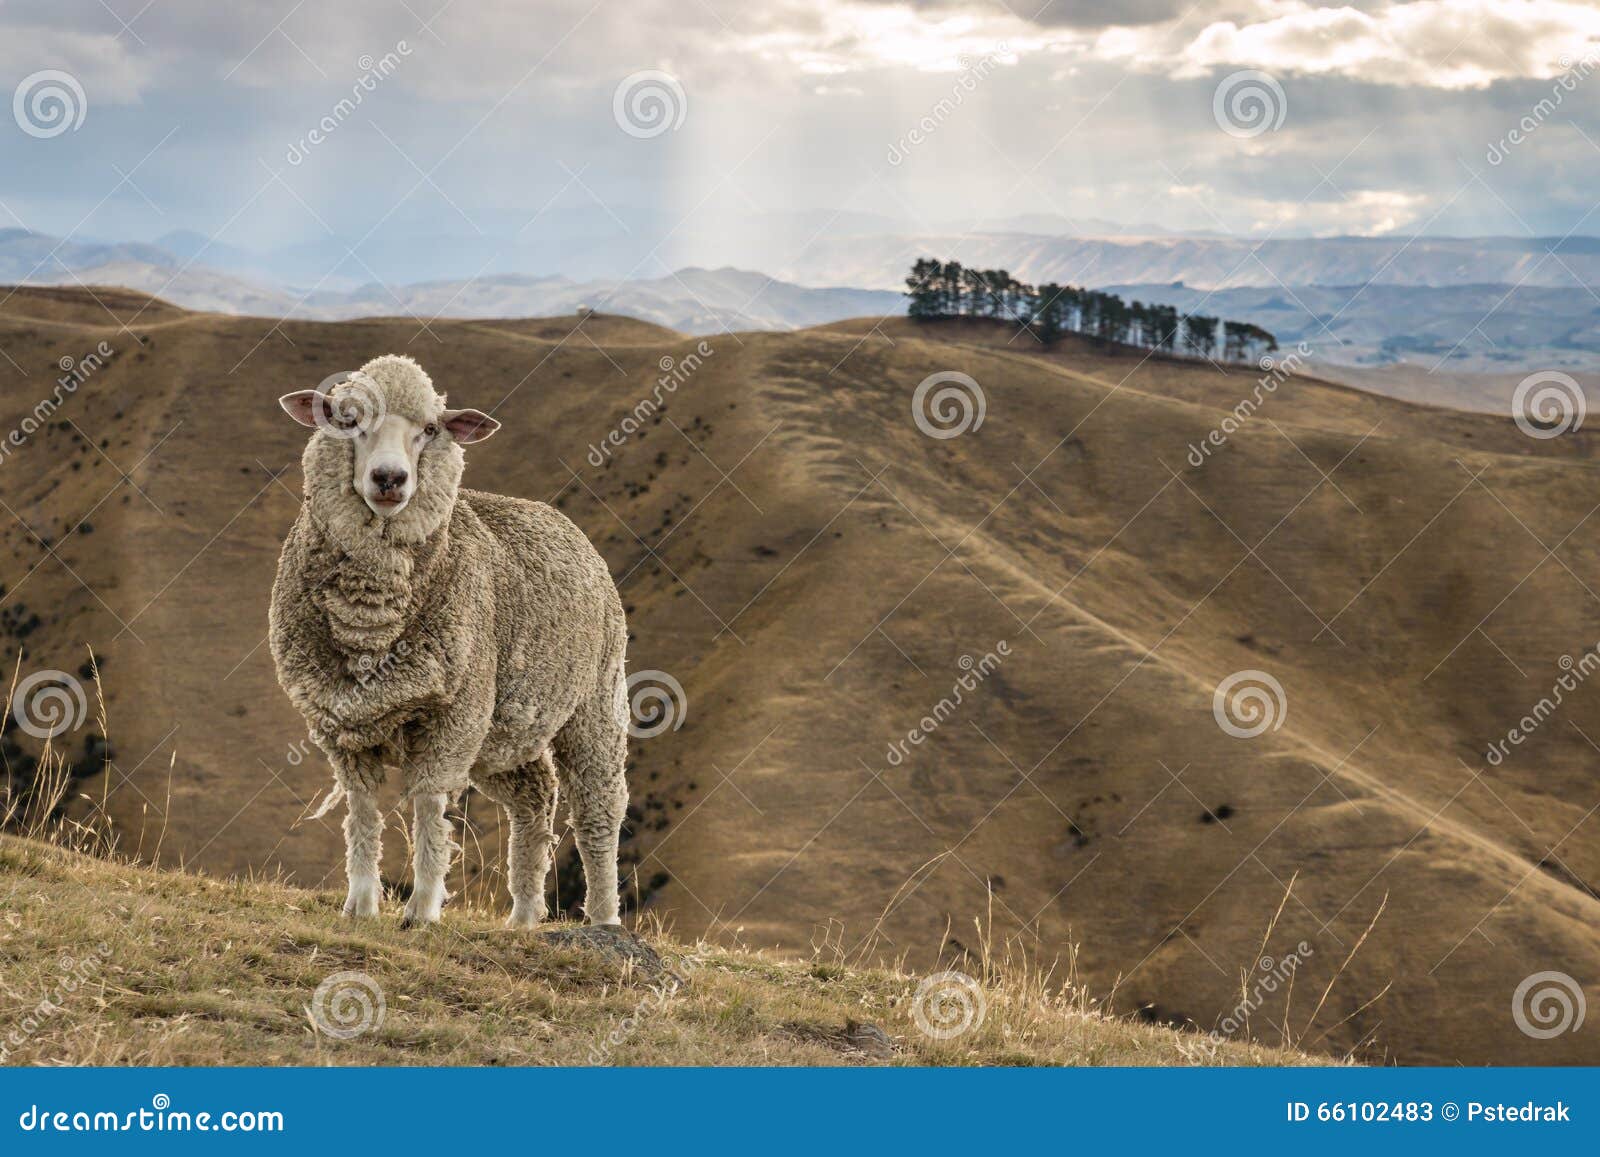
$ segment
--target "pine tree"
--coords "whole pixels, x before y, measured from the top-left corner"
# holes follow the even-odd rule
[[[906,279],[907,294],[909,298],[908,313],[911,318],[919,320],[930,320],[941,316],[937,279],[940,273],[940,263],[930,259],[919,259],[914,264],[911,275]]]
[[[1152,344],[1152,348],[1171,353],[1174,348],[1179,326],[1177,309],[1169,305],[1157,305],[1152,307],[1152,321],[1155,331],[1155,340]]]
[[[1062,331],[1062,287],[1049,283],[1039,287],[1029,307],[1030,321],[1036,334],[1042,343],[1049,345],[1058,340]]]
[[[1243,323],[1231,321],[1223,321],[1223,360],[1232,363],[1244,361],[1245,339],[1245,327]]]
[[[942,264],[940,278],[941,287],[940,298],[940,311],[942,316],[949,317],[960,316],[963,312],[963,296],[964,270],[959,262],[952,261]]]
[[[1210,360],[1215,354],[1218,318],[1199,315],[1190,315],[1184,319],[1185,336],[1184,341],[1185,347],[1197,356]]]

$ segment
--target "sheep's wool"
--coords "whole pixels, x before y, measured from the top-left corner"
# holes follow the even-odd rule
[[[620,742],[593,719],[615,720],[613,702],[622,673],[626,631],[619,597],[603,560],[579,529],[547,504],[461,489],[464,451],[448,434],[435,439],[419,455],[415,495],[404,509],[386,518],[371,511],[353,485],[354,442],[318,428],[304,451],[305,502],[283,548],[273,595],[270,637],[281,683],[307,721],[312,738],[329,756],[341,786],[373,787],[389,768],[402,771],[407,793],[458,791],[471,780],[499,799],[518,794],[517,777],[546,751],[590,728],[603,746]],[[425,422],[438,419],[446,404],[422,369],[408,358],[387,356],[369,362],[357,377],[377,386],[385,412]],[[621,754],[613,775],[621,783]]]

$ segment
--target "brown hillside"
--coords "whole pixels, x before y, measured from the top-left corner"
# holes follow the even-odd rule
[[[1530,973],[1560,970],[1600,997],[1599,689],[1583,685],[1497,767],[1484,756],[1600,638],[1594,432],[1537,441],[1503,419],[1420,408],[1308,379],[1290,379],[1198,469],[1185,459],[1261,376],[1067,345],[1050,352],[980,325],[845,324],[797,333],[724,335],[655,421],[597,469],[588,453],[698,340],[617,318],[513,324],[389,319],[323,325],[186,314],[159,305],[28,290],[0,305],[0,422],[9,430],[52,388],[58,360],[109,341],[118,354],[0,466],[0,622],[8,665],[76,671],[91,645],[102,660],[115,762],[85,790],[106,791],[127,851],[143,840],[215,872],[279,871],[311,887],[340,878],[338,818],[296,824],[328,779],[271,670],[264,617],[278,546],[298,503],[301,436],[273,400],[383,352],[412,353],[457,403],[496,409],[505,431],[469,453],[468,484],[556,502],[606,553],[632,617],[631,669],[668,671],[687,693],[684,727],[633,745],[635,894],[687,934],[797,950],[827,937],[927,966],[974,950],[973,917],[1032,931],[1045,958],[1079,944],[1079,975],[1118,1006],[1211,1029],[1239,1003],[1240,977],[1305,940],[1312,952],[1288,999],[1281,987],[1252,1018],[1258,1037],[1300,1036],[1323,992],[1387,896],[1387,907],[1303,1037],[1311,1047],[1419,1062],[1595,1062],[1592,1031],[1534,1040],[1512,1020],[1512,993]],[[978,380],[988,405],[982,428],[941,441],[912,422],[911,394],[928,374],[955,369]],[[1250,668],[1270,672],[1286,692],[1281,727],[1249,740],[1230,737],[1212,715],[1218,681]],[[497,826],[482,801],[469,801],[461,885],[498,889]],[[1011,652],[903,761],[887,755],[1000,642]],[[391,832],[389,873],[403,880],[402,840]],[[92,721],[70,737],[75,753],[92,750]],[[1294,884],[1265,950],[1261,937]]]

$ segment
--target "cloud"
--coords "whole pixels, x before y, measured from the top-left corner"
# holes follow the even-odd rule
[[[1186,41],[1173,27],[1108,30],[1097,39],[1094,56],[1147,69],[1169,69],[1179,76],[1203,75],[1224,67],[1253,67],[1285,75],[1334,76],[1387,86],[1417,86],[1450,90],[1481,89],[1501,80],[1556,77],[1580,58],[1600,54],[1600,8],[1551,0],[1416,0],[1410,3],[1390,3],[1368,10],[1348,6],[1320,7],[1293,0],[1254,22],[1215,21]]]
[[[1448,90],[1481,89],[1501,80],[1552,78],[1586,55],[1600,55],[1600,7],[1560,0],[1421,0],[1321,6],[1298,0],[1205,0],[1182,9],[1166,0],[1126,0],[1109,4],[1047,3],[1026,18],[1010,6],[952,0],[886,3],[875,0],[814,0],[799,8],[787,2],[764,5],[762,27],[739,23],[724,42],[728,49],[812,75],[836,75],[879,69],[957,71],[961,60],[992,54],[1002,45],[1007,56],[1107,62],[1186,78],[1244,66],[1290,75],[1336,77],[1392,87],[1424,87]]]
[[[1167,191],[1171,203],[1181,207],[1190,202],[1218,227],[1248,235],[1383,235],[1416,226],[1425,216],[1431,200],[1426,193],[1399,189],[1360,189],[1348,197],[1330,196],[1309,200],[1276,199],[1250,195],[1246,190],[1222,194],[1208,185],[1172,185]]]
[[[110,34],[86,34],[65,27],[7,25],[0,30],[0,77],[8,93],[23,78],[41,70],[52,69],[67,72],[83,84],[90,107],[98,103],[121,104],[135,103],[159,78],[159,61],[151,54],[138,52]]]
[[[973,60],[995,57],[1014,62],[1019,53],[1040,51],[1051,47],[1053,38],[1015,16],[954,11],[947,14],[920,14],[907,7],[852,3],[833,3],[814,8],[817,19],[813,24],[792,23],[737,38],[730,51],[753,54],[764,61],[783,64],[809,75],[835,75],[872,70],[906,70],[918,72],[956,72],[966,70]]]
[[[0,97],[31,71],[62,67],[82,80],[92,110],[83,130],[29,148],[37,163],[0,168],[0,199],[32,227],[62,232],[96,212],[84,228],[108,236],[225,227],[229,242],[254,246],[349,235],[517,229],[544,206],[660,213],[668,224],[692,208],[849,210],[915,225],[1047,213],[1192,229],[1328,233],[1418,228],[1510,232],[1600,228],[1600,211],[1591,215],[1600,112],[1586,81],[1507,162],[1489,169],[1484,152],[1551,92],[1554,74],[1600,41],[1600,12],[1585,5],[1527,0],[1360,0],[1319,7],[1301,0],[1205,0],[1173,17],[1140,0],[1088,7],[998,0],[763,0],[632,0],[626,7],[585,0],[352,0],[333,6],[282,0],[159,0],[124,29],[95,3],[69,17],[59,0],[0,0]],[[653,68],[672,73],[688,96],[682,128],[641,142],[614,123],[613,93],[626,75]],[[1288,96],[1282,127],[1245,140],[1226,135],[1214,121],[1214,95],[1223,76],[1254,68],[1274,74]],[[351,95],[364,56],[381,57],[404,38],[413,52],[302,165],[285,164],[286,150]],[[923,139],[899,165],[885,159],[915,129]],[[151,150],[135,190],[116,182]]]
[[[870,3],[900,8],[935,17],[957,12],[979,12],[987,15],[1008,14],[1038,25],[1096,29],[1117,25],[1133,26],[1171,20],[1195,5],[1178,0],[1038,0],[1018,5],[1009,4],[1002,0],[865,0]]]

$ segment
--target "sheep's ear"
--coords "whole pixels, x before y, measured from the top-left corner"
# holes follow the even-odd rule
[[[302,425],[308,427],[315,427],[317,423],[318,406],[322,407],[322,414],[326,420],[331,420],[326,396],[315,389],[308,389],[293,392],[279,397],[279,404],[288,415]]]
[[[464,444],[476,443],[486,439],[495,433],[502,424],[486,414],[474,409],[464,409],[450,410],[446,409],[441,416],[442,423],[449,431],[456,442]]]

